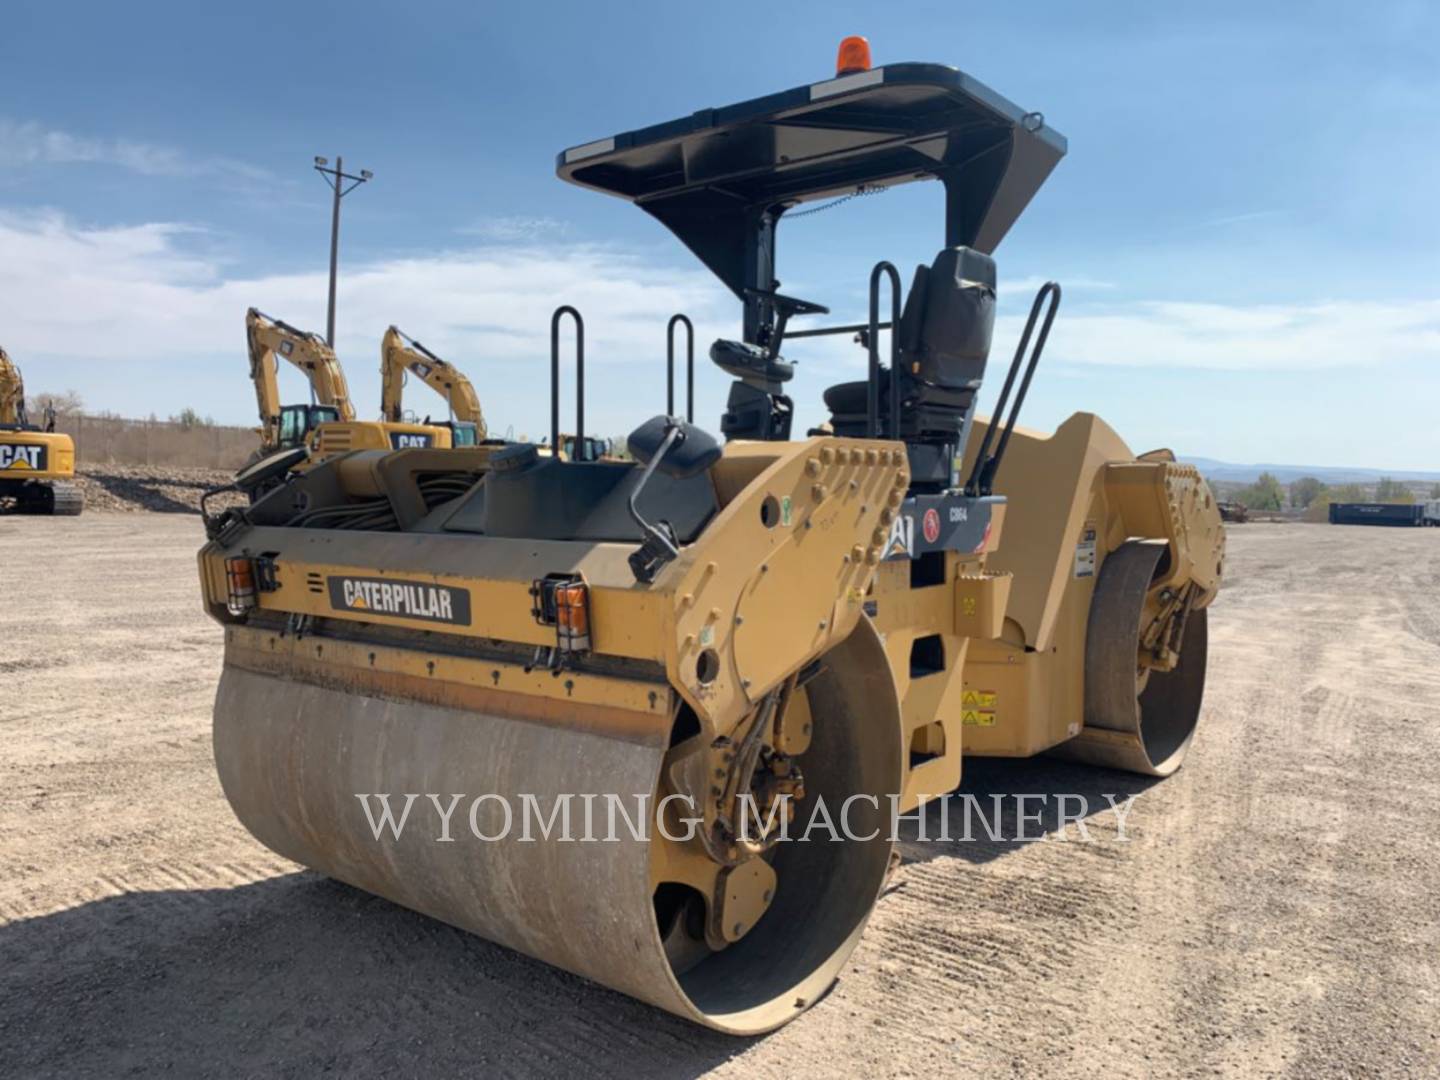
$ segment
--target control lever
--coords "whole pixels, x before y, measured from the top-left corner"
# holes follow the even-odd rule
[[[679,556],[678,540],[672,526],[666,520],[654,525],[646,521],[638,510],[638,498],[663,458],[681,436],[682,430],[677,420],[666,424],[664,437],[658,449],[645,468],[630,496],[628,504],[629,514],[641,529],[644,536],[641,546],[630,554],[628,561],[637,582],[648,585],[662,567]]]
[[[630,554],[628,561],[636,580],[643,584],[649,584],[663,567],[679,556],[679,540],[671,524],[663,520],[652,525],[639,511],[638,499],[658,468],[675,479],[685,479],[707,470],[722,454],[721,448],[710,435],[676,416],[657,416],[643,424],[630,435],[628,444],[632,454],[644,464],[644,470],[631,492],[628,503],[629,514],[640,528],[644,538],[640,547]]]

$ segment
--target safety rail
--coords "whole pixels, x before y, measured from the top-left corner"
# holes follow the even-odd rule
[[[1061,286],[1051,281],[1044,284],[1037,293],[1005,381],[991,421],[986,431],[964,490],[970,496],[992,494],[994,478],[999,468],[1057,312],[1061,297]],[[1016,397],[993,455],[987,458],[991,441],[1003,414],[1017,374],[1020,370],[1044,301],[1048,296],[1050,300],[1034,349],[1030,354]]]
[[[675,331],[677,326],[683,325],[686,330],[686,363],[687,367],[686,398],[686,421],[694,423],[694,347],[695,333],[693,324],[687,315],[678,313],[671,317],[667,326],[667,415],[675,416]]]
[[[879,408],[881,370],[878,340],[881,324],[879,318],[880,288],[882,276],[888,277],[891,285],[890,354],[889,373],[890,395],[890,420],[888,436],[893,439],[900,438],[900,386],[898,329],[900,324],[901,284],[898,269],[888,261],[881,261],[875,265],[870,276],[869,289],[869,318],[866,335],[869,364],[867,382],[867,438],[879,438],[883,434],[880,423]]]
[[[559,392],[560,342],[560,324],[565,315],[570,315],[574,320],[576,339],[576,422],[574,436],[577,450],[584,445],[584,319],[574,306],[562,305],[553,312],[551,322],[551,452],[558,458],[560,451]]]

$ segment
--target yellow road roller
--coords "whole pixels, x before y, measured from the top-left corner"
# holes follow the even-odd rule
[[[741,337],[714,342],[709,357],[733,379],[718,439],[678,416],[654,416],[629,436],[633,462],[563,460],[528,445],[348,452],[286,475],[255,503],[208,517],[200,574],[207,611],[225,626],[225,661],[215,707],[214,748],[222,786],[239,819],[267,847],[302,864],[725,1033],[762,1033],[795,1018],[829,989],[860,936],[892,864],[892,818],[955,789],[964,753],[1027,755],[1056,749],[1119,767],[1160,774],[1176,766],[1193,730],[1203,683],[1206,608],[1218,589],[1224,534],[1202,478],[1164,452],[1137,457],[1098,419],[1081,413],[1046,438],[1015,426],[1061,300],[1054,284],[1038,294],[990,423],[976,419],[997,302],[994,250],[1065,153],[1066,141],[1043,120],[949,66],[911,62],[875,67],[853,39],[834,78],[577,145],[558,156],[561,179],[631,201],[667,226],[738,299]],[[942,183],[946,212],[938,255],[908,278],[886,262],[872,273],[866,321],[792,327],[827,308],[781,293],[774,275],[778,224],[795,208],[923,179]],[[808,436],[795,431],[786,340],[829,333],[858,337],[855,379],[828,389],[829,423]],[[551,445],[559,445],[558,334],[552,334]]]

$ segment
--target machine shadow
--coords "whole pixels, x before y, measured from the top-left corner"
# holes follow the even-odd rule
[[[1026,759],[965,758],[961,786],[951,796],[931,801],[924,809],[924,825],[912,817],[902,821],[896,848],[905,862],[926,862],[936,858],[958,858],[981,865],[1042,839],[1081,840],[1077,819],[1082,822],[1113,807],[1107,795],[1122,807],[1130,797],[1140,795],[1159,782],[1159,778],[1078,764],[1042,755]],[[1114,829],[1086,826],[1093,841],[1109,838]]]
[[[694,1077],[737,1055],[754,1041],[720,1035],[459,930],[308,871],[232,888],[132,893],[0,927],[0,1073],[29,1076],[100,1076],[168,1071],[174,1075],[418,1075],[446,1073],[517,1076],[590,1075]]]

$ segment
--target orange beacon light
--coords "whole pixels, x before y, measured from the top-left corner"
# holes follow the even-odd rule
[[[866,71],[871,68],[871,58],[868,40],[862,36],[850,36],[843,39],[839,47],[836,66],[836,77]]]

